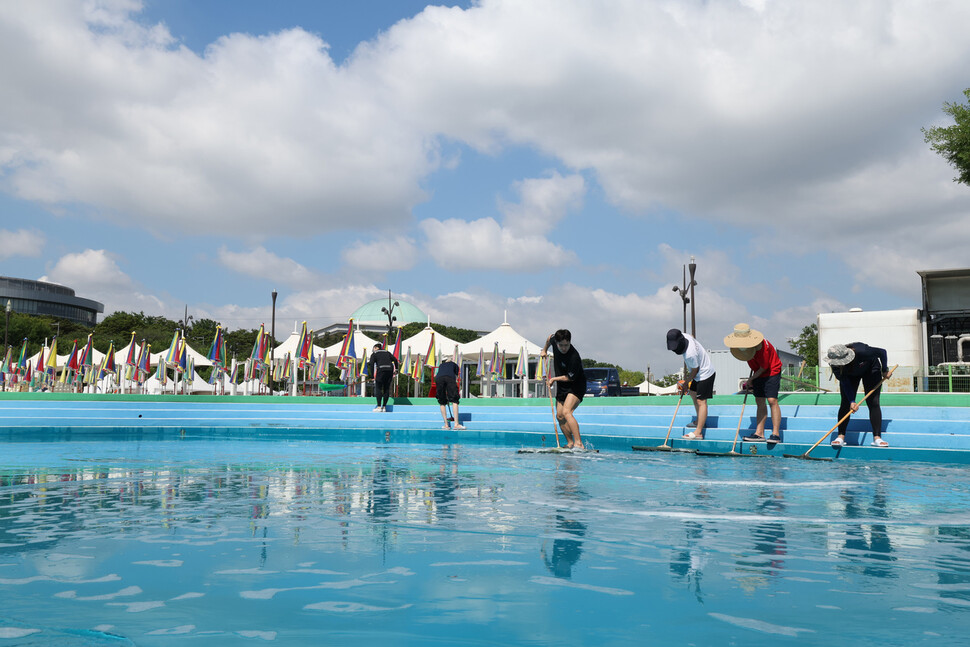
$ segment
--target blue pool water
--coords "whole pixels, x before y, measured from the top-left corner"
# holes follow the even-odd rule
[[[519,454],[509,447],[184,439],[152,441],[0,443],[0,645],[698,645],[964,645],[970,635],[970,469],[958,466],[848,462],[823,463],[779,458],[736,459],[626,452],[575,455]]]

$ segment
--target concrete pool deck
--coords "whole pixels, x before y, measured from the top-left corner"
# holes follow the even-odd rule
[[[375,401],[368,397],[197,396],[109,394],[0,393],[0,439],[12,441],[43,440],[56,436],[142,435],[149,438],[168,434],[238,437],[291,437],[388,442],[473,443],[505,444],[526,447],[556,447],[553,420],[548,399],[466,399],[460,403],[460,419],[466,430],[443,430],[438,404],[432,398],[397,398],[384,413],[372,411]],[[670,440],[673,446],[723,453],[731,448],[740,419],[742,434],[754,425],[755,407],[750,398],[743,411],[741,395],[717,396],[710,401],[706,441],[691,441],[682,438],[695,411],[686,397],[673,419],[678,400],[676,396],[587,398],[576,412],[584,440],[598,450],[628,451],[633,446],[661,445],[673,418]],[[822,458],[970,462],[970,394],[907,394],[883,393],[883,435],[891,444],[890,449],[870,448],[871,430],[865,406],[849,420],[848,445],[840,451],[830,447],[827,439],[810,454]],[[836,424],[839,401],[838,394],[790,393],[779,396],[783,419],[781,444],[738,443],[738,452],[775,455],[803,453]]]

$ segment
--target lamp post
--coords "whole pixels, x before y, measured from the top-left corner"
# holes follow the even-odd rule
[[[694,256],[691,256],[690,263],[688,266],[690,277],[690,285],[689,283],[690,293],[691,319],[691,335],[696,338],[696,326],[694,288],[698,283],[694,280],[696,269],[696,265]]]
[[[696,339],[696,328],[694,324],[694,319],[693,288],[696,283],[693,278],[696,266],[692,255],[690,265],[691,283],[687,284],[687,266],[683,270],[683,288],[676,286],[672,286],[672,291],[677,292],[680,296],[683,302],[683,331],[686,332],[687,326],[687,304],[691,303],[691,336]],[[686,377],[687,371],[686,361],[684,367],[684,374]]]
[[[388,289],[388,307],[381,307],[381,312],[387,316],[388,320],[388,327],[385,346],[389,343],[390,338],[393,328],[393,322],[397,320],[397,317],[393,315],[394,308],[400,305],[398,301],[392,301],[391,296],[391,291]]]
[[[276,290],[274,289],[271,294],[272,300],[271,329],[271,361],[269,370],[271,371],[270,378],[270,384],[272,385],[272,371],[275,369],[275,314],[276,302],[278,294]],[[272,386],[270,387],[270,393],[272,396]]]
[[[12,303],[8,298],[5,308],[5,327],[3,351],[4,355],[7,351],[8,338],[9,320],[10,314],[12,310]],[[6,391],[7,380],[5,378],[3,381],[3,390]]]
[[[689,289],[686,280],[686,266],[684,269],[684,286],[682,289],[676,285],[672,287],[672,291],[678,293],[683,302],[683,331],[686,332],[687,326],[687,305],[691,302],[691,298],[687,296]]]
[[[5,325],[4,344],[3,348],[5,353],[7,346],[8,342],[8,338],[9,320],[12,309],[12,304],[9,298],[6,303],[5,310]]]

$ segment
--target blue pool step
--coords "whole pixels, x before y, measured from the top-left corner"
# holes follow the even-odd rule
[[[271,435],[297,432],[302,436],[364,431],[406,439],[454,441],[443,429],[439,406],[431,400],[389,405],[387,412],[374,412],[372,398],[137,397],[113,398],[104,396],[87,399],[76,396],[72,399],[0,397],[0,438],[40,438],[49,433],[182,433],[183,429],[193,432]],[[626,449],[632,444],[660,444],[670,428],[670,438],[674,443],[695,447],[724,445],[729,449],[741,421],[741,436],[747,435],[755,426],[755,404],[749,401],[742,412],[741,402],[710,403],[705,443],[686,441],[682,438],[695,411],[686,399],[677,410],[674,397],[667,403],[601,405],[589,398],[575,411],[585,440],[603,448]],[[970,406],[883,406],[883,434],[895,449],[970,453]],[[492,442],[505,438],[517,442],[555,445],[553,416],[547,399],[503,405],[485,400],[468,400],[460,405],[460,422],[468,428],[459,438]],[[782,404],[782,444],[789,451],[811,446],[836,424],[838,404]],[[872,438],[866,406],[849,420],[847,439],[850,445],[868,445]]]

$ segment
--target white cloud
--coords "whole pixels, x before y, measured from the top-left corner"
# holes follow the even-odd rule
[[[703,337],[716,340],[738,320],[771,327],[801,316],[801,311],[771,312],[770,293],[749,281],[766,279],[733,259],[754,249],[818,250],[850,271],[845,281],[861,291],[876,287],[918,300],[914,270],[959,265],[970,230],[970,191],[949,181],[954,172],[924,145],[919,127],[939,122],[943,101],[961,101],[970,51],[970,4],[959,0],[862,0],[812,0],[685,3],[679,0],[615,3],[481,0],[468,9],[432,7],[384,32],[338,67],[320,38],[299,28],[266,35],[235,34],[216,40],[201,56],[181,46],[163,26],[139,24],[138,2],[13,1],[0,3],[0,57],[18,63],[0,67],[0,186],[7,192],[75,214],[75,208],[157,232],[213,233],[255,239],[349,229],[363,239],[343,253],[350,268],[366,267],[368,257],[384,253],[377,237],[389,225],[412,246],[419,233],[409,211],[427,197],[421,185],[441,165],[461,166],[465,145],[495,154],[523,148],[565,171],[516,183],[518,202],[499,205],[495,218],[431,217],[420,226],[434,259],[447,269],[534,271],[578,262],[577,254],[556,242],[556,226],[592,192],[630,212],[672,214],[690,223],[692,239],[702,241],[707,223],[754,232],[747,249],[677,249],[661,247],[663,270],[643,295],[558,287],[540,295],[422,296],[430,312],[494,321],[506,309],[527,311],[546,335],[549,312],[568,322],[586,307],[641,319],[643,340],[681,319],[681,301],[669,289],[692,252],[699,257]],[[334,294],[317,292],[318,274],[301,263],[258,247],[246,252],[221,251],[219,261],[245,276],[265,278],[264,267],[310,301],[284,299],[285,316],[354,310],[373,285]],[[138,292],[110,254],[102,252],[101,264],[117,303]],[[68,255],[50,270],[75,287]],[[589,316],[602,330],[631,329],[599,315]],[[11,243],[21,232],[4,232],[0,258],[11,258]],[[814,301],[810,276],[791,286]],[[413,267],[404,253],[388,265],[391,271]],[[609,213],[599,227],[623,234]],[[756,299],[764,309],[759,321],[748,309]]]
[[[0,261],[16,257],[39,257],[46,242],[46,236],[41,232],[34,230],[20,229],[15,231],[0,229]]]
[[[7,188],[22,198],[54,205],[85,203],[101,214],[155,231],[240,232],[253,236],[353,227],[366,230],[398,223],[426,196],[420,183],[442,163],[437,152],[442,138],[492,152],[521,145],[595,177],[609,201],[636,212],[662,207],[702,218],[788,230],[811,213],[815,235],[835,235],[847,221],[878,218],[880,243],[886,247],[916,211],[940,226],[970,211],[970,195],[939,191],[938,172],[952,176],[926,149],[918,128],[938,119],[943,100],[959,98],[970,48],[962,27],[970,21],[970,5],[959,0],[914,3],[909,0],[685,3],[674,0],[614,3],[483,0],[468,9],[431,7],[363,44],[342,66],[334,64],[322,39],[299,28],[261,36],[234,34],[213,41],[202,57],[179,45],[163,25],[140,24],[137,2],[74,3],[49,1],[0,3],[0,56],[19,64],[0,69],[7,100],[0,104],[0,163]],[[525,270],[539,265],[518,260],[524,240],[536,245],[539,255],[560,256],[561,249],[542,237],[541,204],[524,185],[522,204],[507,209],[503,229],[488,221],[431,229],[445,248],[473,236],[514,249],[499,255]],[[903,253],[916,258],[934,248],[911,238]],[[485,268],[478,241],[470,241],[471,268]],[[454,265],[463,259],[451,250],[441,260]]]
[[[265,279],[270,278],[290,287],[306,289],[318,285],[321,279],[320,275],[291,259],[279,256],[259,246],[249,251],[243,252],[233,252],[224,247],[220,248],[218,252],[218,260],[224,267],[249,277]]]
[[[0,57],[19,62],[0,71],[0,80],[10,99],[0,106],[0,162],[8,169],[7,185],[21,198],[51,204],[84,202],[115,218],[159,231],[221,232],[227,229],[267,235],[284,228],[305,233],[343,227],[349,214],[362,228],[400,220],[412,206],[425,198],[417,182],[436,162],[435,143],[405,123],[396,107],[369,81],[335,67],[322,40],[298,28],[260,37],[234,33],[211,44],[202,58],[175,44],[163,27],[140,28],[127,17],[133,4],[99,4],[97,12],[86,12],[80,3],[15,2],[0,4]]]
[[[961,30],[970,19],[970,5],[956,1],[937,1],[928,6],[904,0],[847,4],[833,0],[818,2],[613,3],[485,2],[465,12],[431,7],[413,20],[397,25],[360,54],[354,68],[378,78],[402,99],[402,108],[423,118],[424,127],[491,152],[515,143],[536,148],[576,169],[592,169],[609,200],[632,211],[674,210],[697,218],[758,227],[792,239],[810,226],[813,239],[827,242],[854,221],[870,238],[908,248],[916,258],[934,249],[917,237],[901,243],[897,234],[916,216],[941,226],[960,218],[959,232],[967,233],[970,196],[965,187],[940,191],[952,175],[923,143],[919,128],[937,120],[943,100],[960,99],[970,47]],[[421,68],[419,81],[407,73]]]
[[[446,220],[426,219],[420,223],[427,238],[427,253],[441,266],[447,269],[466,270],[494,270],[506,272],[534,271],[573,264],[578,260],[575,254],[548,240],[545,235],[552,231],[568,212],[580,206],[586,190],[585,183],[581,175],[562,176],[554,171],[548,177],[527,179],[516,182],[513,188],[520,196],[519,203],[506,203],[499,205],[504,217],[502,224],[491,218],[483,218],[469,222],[456,218]]]
[[[83,252],[68,254],[60,258],[49,271],[47,276],[40,279],[72,287],[77,291],[83,289],[93,291],[130,289],[133,283],[129,276],[121,270],[112,254],[104,250],[87,249]]]
[[[392,238],[375,240],[370,242],[359,241],[353,244],[342,252],[342,258],[345,264],[355,270],[368,271],[374,273],[384,273],[411,269],[417,263],[419,252],[413,240],[403,236],[397,236]]]
[[[524,179],[515,183],[513,188],[520,196],[519,203],[505,203],[500,205],[505,226],[515,236],[536,236],[545,235],[552,231],[569,211],[578,210],[581,206],[586,190],[585,182],[581,175],[576,174],[565,177],[553,171],[549,177]]]
[[[422,221],[421,226],[427,238],[427,253],[445,270],[497,270],[507,272],[534,271],[573,263],[577,259],[574,254],[540,236],[516,237],[512,231],[503,227],[491,217],[468,222],[458,219],[439,220],[429,219]]]
[[[81,252],[64,255],[49,268],[47,275],[40,277],[39,280],[60,284],[74,289],[78,297],[90,299],[103,303],[105,307],[104,315],[117,311],[144,311],[151,314],[165,312],[167,307],[164,301],[158,296],[145,292],[120,268],[114,255],[104,250],[87,249]]]

